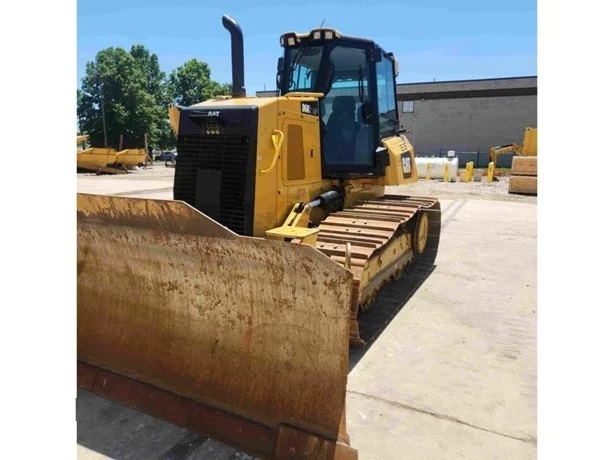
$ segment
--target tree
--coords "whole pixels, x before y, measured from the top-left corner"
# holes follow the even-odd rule
[[[179,105],[188,106],[219,95],[230,95],[232,89],[230,84],[221,84],[211,79],[211,70],[208,64],[202,61],[195,59],[190,59],[184,64],[171,72],[168,81],[168,91],[173,102]]]
[[[78,96],[77,115],[81,129],[90,135],[90,141],[93,146],[102,146],[105,142],[105,133],[108,147],[119,148],[120,135],[123,135],[123,148],[142,148],[144,135],[148,134],[149,143],[157,146],[164,137],[164,121],[167,117],[164,90],[164,73],[160,71],[157,56],[150,53],[143,45],[134,45],[130,52],[118,47],[109,47],[99,52],[94,61],[86,63],[86,70]]]
[[[79,115],[79,111],[77,111],[77,131],[78,135],[83,133],[82,125],[85,120],[80,117]],[[84,97],[83,92],[81,89],[77,89],[77,107],[80,107],[83,103],[83,99]]]
[[[146,89],[149,94],[153,95],[157,106],[156,123],[157,133],[151,140],[150,144],[161,149],[165,149],[174,145],[174,141],[170,124],[167,114],[167,109],[170,99],[168,95],[167,79],[165,73],[160,70],[157,54],[152,54],[142,45],[133,45],[130,52],[132,56],[136,59],[146,79]]]
[[[191,59],[171,73],[168,80],[160,68],[157,55],[150,52],[144,45],[136,44],[131,47],[129,51],[118,47],[109,47],[99,52],[93,61],[87,62],[85,75],[77,92],[77,122],[78,130],[89,134],[91,145],[119,148],[120,135],[123,135],[122,148],[143,148],[143,136],[147,133],[149,145],[162,149],[174,146],[175,142],[168,117],[168,103],[174,103],[185,106],[194,104],[215,96],[231,94],[231,85],[217,83],[210,78],[211,71],[207,63],[195,59]]]

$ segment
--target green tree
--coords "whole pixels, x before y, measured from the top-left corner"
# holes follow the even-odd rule
[[[194,104],[219,95],[230,95],[232,89],[230,84],[221,84],[211,79],[211,70],[208,64],[193,58],[171,72],[168,81],[168,89],[171,100],[178,105],[187,106]]]
[[[170,99],[168,95],[168,90],[167,81],[165,73],[160,70],[158,58],[156,54],[152,54],[142,45],[133,45],[130,52],[137,62],[146,79],[146,89],[149,94],[153,95],[156,102],[157,109],[156,114],[156,134],[149,143],[157,148],[164,149],[174,146],[174,141],[171,128],[167,110]]]
[[[77,131],[78,135],[83,133],[82,124],[85,121],[78,115],[80,115],[78,110],[77,113]],[[83,103],[83,96],[84,98],[83,92],[81,89],[77,89],[77,107],[80,107]]]
[[[78,96],[77,114],[81,130],[90,134],[90,141],[93,146],[103,146],[105,141],[105,132],[108,146],[118,148],[121,134],[123,137],[123,148],[142,147],[144,135],[147,134],[150,145],[159,145],[164,139],[166,108],[164,86],[164,73],[160,71],[157,56],[151,53],[142,45],[134,45],[129,52],[119,47],[109,47],[99,52],[94,61],[87,62],[85,73]]]

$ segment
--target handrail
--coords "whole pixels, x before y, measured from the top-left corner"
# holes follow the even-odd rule
[[[259,174],[266,174],[273,170],[280,155],[282,144],[283,146],[284,134],[281,130],[273,130],[272,140],[275,148],[275,154],[272,162],[270,166],[265,170],[260,170]],[[276,134],[278,135],[276,138]]]

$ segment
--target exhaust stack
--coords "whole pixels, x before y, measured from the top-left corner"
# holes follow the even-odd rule
[[[222,19],[223,26],[228,30],[231,36],[232,71],[232,97],[237,98],[246,97],[246,93],[244,85],[244,58],[243,35],[242,30],[235,20],[226,15],[224,15]]]

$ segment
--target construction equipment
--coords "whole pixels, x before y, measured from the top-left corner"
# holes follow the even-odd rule
[[[179,132],[179,123],[180,111],[178,107],[172,104],[168,105],[168,114],[171,127],[173,133],[176,137]]]
[[[147,154],[146,149],[124,149],[120,151],[110,148],[104,148],[92,147],[82,150],[77,150],[77,170],[90,171],[100,173],[117,174],[124,173],[138,166],[145,164],[147,160]],[[89,135],[77,135],[77,144],[89,140]]]
[[[502,154],[509,153],[513,153],[508,189],[509,193],[537,195],[537,128],[526,127],[522,146],[515,143],[503,146],[493,147],[490,150],[490,159],[496,169],[497,166],[497,157]]]
[[[77,144],[88,141],[89,139],[89,135],[85,134],[87,135],[77,135]]]
[[[304,34],[290,32],[280,36],[284,54],[278,61],[277,78],[279,97],[247,97],[244,88],[243,34],[235,21],[225,15],[221,21],[231,35],[233,86],[232,96],[223,96],[187,107],[168,108],[177,141],[177,157],[172,200],[162,200],[78,194],[78,383],[89,390],[266,458],[358,458],[351,446],[344,419],[349,345],[364,346],[374,339],[402,304],[375,296],[390,281],[409,273],[408,295],[432,270],[440,237],[440,204],[436,198],[385,194],[385,186],[408,184],[419,180],[413,148],[399,127],[396,94],[397,60],[371,40],[346,36],[331,28],[319,28]]]
[[[514,194],[537,195],[538,187],[538,158],[537,155],[534,156],[513,157],[508,186],[508,193]]]
[[[516,156],[537,156],[537,128],[526,127],[525,130],[524,137],[522,145],[514,143],[500,146],[491,147],[490,152],[490,161],[493,162],[496,169],[498,155],[512,153]]]

